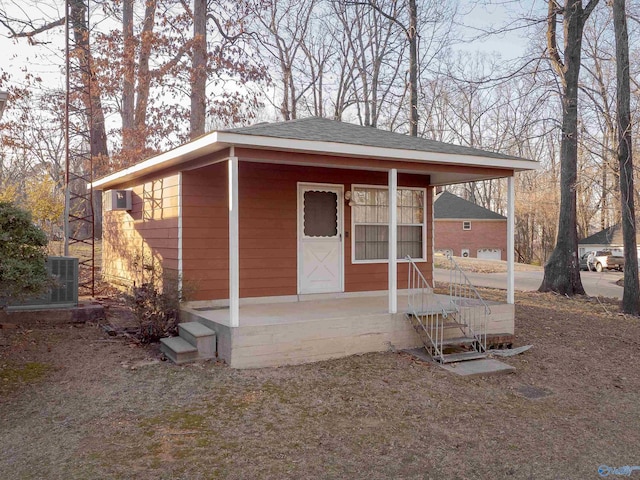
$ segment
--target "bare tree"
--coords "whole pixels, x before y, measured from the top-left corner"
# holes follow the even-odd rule
[[[566,295],[584,294],[584,289],[581,282],[578,255],[578,248],[576,204],[577,162],[578,152],[578,86],[581,58],[583,29],[586,21],[599,0],[590,0],[584,8],[581,0],[566,0],[563,8],[554,0],[549,0],[548,5],[547,30],[547,46],[552,66],[560,81],[562,88],[562,132],[560,157],[561,169],[561,195],[557,242],[554,250],[544,268],[544,277],[539,291],[553,291]],[[564,48],[562,54],[559,49],[556,28],[561,15],[564,28]]]
[[[620,166],[620,186],[625,265],[622,307],[624,312],[635,315],[640,314],[640,289],[638,277],[638,266],[635,213],[631,122],[630,95],[629,49],[626,15],[625,0],[613,0],[613,9],[616,50],[617,94],[618,144],[618,158]]]
[[[206,103],[207,59],[207,0],[194,0],[193,15],[193,36],[192,59],[191,84],[190,138],[195,138],[205,133]]]

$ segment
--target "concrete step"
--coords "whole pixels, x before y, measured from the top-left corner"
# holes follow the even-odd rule
[[[440,344],[444,347],[459,346],[471,345],[477,341],[474,337],[458,337],[441,340]]]
[[[197,360],[199,357],[198,351],[196,347],[181,337],[172,337],[170,338],[164,338],[160,340],[161,344],[161,351],[172,361],[177,364],[181,364]]]
[[[212,330],[198,322],[186,322],[178,325],[180,337],[198,349],[199,359],[214,358],[216,354],[216,333]]]
[[[451,354],[447,354],[443,355],[443,359],[442,363],[446,364],[450,363],[474,360],[486,358],[486,353],[484,353],[473,351],[468,352],[456,353]]]
[[[431,315],[435,315],[442,316],[444,313],[449,314],[456,313],[457,309],[453,307],[445,306],[442,308],[435,306],[431,307],[427,307],[423,310],[415,313],[418,316],[423,317],[427,317]]]

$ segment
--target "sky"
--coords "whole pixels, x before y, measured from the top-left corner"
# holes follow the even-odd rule
[[[0,63],[2,69],[16,74],[26,68],[42,77],[48,83],[52,82],[56,85],[63,86],[64,42],[63,30],[61,26],[50,33],[41,34],[37,38],[47,44],[34,47],[29,45],[26,39],[14,40],[8,38],[8,31],[0,25],[0,51],[4,52],[3,59]],[[460,11],[466,15],[460,17],[460,23],[469,27],[464,29],[469,37],[474,37],[478,29],[486,29],[500,25],[509,21],[509,7],[503,3],[499,5],[489,5],[486,1],[479,3],[469,0],[461,0]],[[505,60],[523,55],[526,41],[519,33],[513,32],[505,35],[482,39],[475,39],[471,44],[457,44],[456,49],[469,51],[498,52]],[[23,11],[33,17],[45,15],[51,17],[63,16],[63,8],[43,8],[44,2],[34,2],[30,5],[30,0],[20,2]],[[4,0],[0,0],[0,8],[10,7],[11,3]],[[20,75],[15,75],[14,80],[19,80]]]

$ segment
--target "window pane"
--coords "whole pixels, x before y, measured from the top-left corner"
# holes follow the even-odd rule
[[[376,189],[377,194],[376,195],[376,199],[377,205],[384,206],[388,206],[388,191],[383,189]]]
[[[417,207],[423,207],[423,202],[424,192],[420,190],[414,190],[413,193],[413,205]]]
[[[352,197],[356,205],[364,205],[366,200],[366,191],[362,189],[357,189],[352,192]]]
[[[368,223],[377,223],[377,207],[369,205],[366,207],[366,220],[364,220]]]
[[[356,260],[386,260],[388,256],[388,223],[389,219],[388,198],[388,190],[384,188],[361,188],[355,187],[353,193],[354,205],[352,211],[354,218],[354,256]],[[409,255],[413,258],[423,258],[424,214],[424,191],[404,188],[398,190],[397,198],[398,206],[397,214],[398,218],[398,258],[402,259]]]
[[[423,253],[422,244],[422,226],[398,226],[398,258],[404,258],[408,255],[415,259],[416,258],[422,258]]]
[[[356,260],[374,260],[383,259],[388,257],[388,227],[381,225],[356,225],[355,232],[355,256]]]
[[[388,215],[389,207],[385,205],[378,208],[378,223],[388,224]]]
[[[335,192],[309,191],[304,193],[304,235],[310,237],[333,237],[337,235],[338,228],[338,198]]]

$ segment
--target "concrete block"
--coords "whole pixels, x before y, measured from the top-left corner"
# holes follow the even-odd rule
[[[216,333],[212,330],[198,322],[188,322],[179,324],[179,336],[198,349],[199,358],[214,358],[216,355]]]
[[[172,337],[170,338],[165,338],[161,339],[161,351],[171,360],[177,364],[182,364],[197,360],[199,357],[197,348],[181,337]]]

